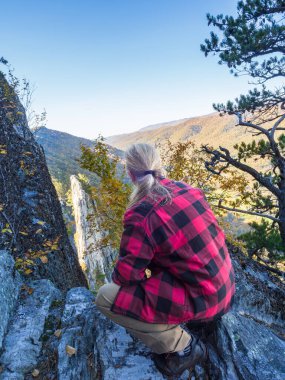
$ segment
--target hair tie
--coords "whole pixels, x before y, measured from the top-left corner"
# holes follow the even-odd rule
[[[146,170],[145,172],[144,170],[144,175],[151,174],[154,176],[155,176],[156,172],[155,170]]]

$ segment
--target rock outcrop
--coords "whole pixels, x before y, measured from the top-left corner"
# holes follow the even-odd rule
[[[274,276],[270,275],[263,266],[248,259],[239,251],[231,255],[236,277],[236,288],[235,301],[231,311],[222,317],[218,322],[200,327],[192,323],[186,324],[191,331],[200,335],[208,345],[209,353],[209,363],[203,371],[210,379],[225,380],[240,379],[244,380],[263,379],[283,379],[285,374],[285,364],[281,357],[285,352],[284,330],[285,310],[285,288],[284,283]]]
[[[83,287],[76,287],[69,290],[65,296],[48,280],[32,280],[21,290],[3,345],[0,361],[2,367],[1,380],[30,380],[34,378],[33,374],[38,373],[38,378],[45,379],[73,380],[77,379],[88,380],[157,380],[165,378],[155,368],[149,349],[119,326],[106,319],[96,308],[94,293]],[[284,286],[256,265],[249,264],[245,271],[245,275],[239,273],[241,263],[245,260],[238,255],[233,260],[237,274],[237,301],[231,311],[222,317],[218,322],[198,327],[189,323],[183,327],[194,333],[200,335],[209,348],[209,357],[205,366],[196,366],[190,376],[186,370],[179,380],[191,379],[232,380],[283,380],[285,372],[284,354],[285,350],[284,331]],[[268,299],[275,298],[271,306],[271,315],[267,321]],[[262,300],[259,295],[266,279],[269,293],[265,289]],[[6,281],[11,283],[13,275],[7,266]],[[249,273],[253,281],[242,282]],[[247,300],[244,305],[241,300]]]
[[[65,291],[72,287],[82,285],[87,286],[87,282],[79,265],[76,254],[72,248],[67,235],[58,198],[49,174],[43,149],[35,140],[28,126],[25,111],[18,98],[6,81],[4,75],[0,73],[0,232],[0,249],[7,249],[16,259],[17,266],[34,279],[45,278],[50,279],[56,286]]]
[[[14,310],[17,300],[20,289],[21,282],[21,277],[17,271],[15,270],[14,261],[11,255],[7,251],[3,250],[0,253],[0,318],[0,350],[1,352],[3,339],[7,329],[8,323]]]
[[[75,242],[77,249],[79,261],[84,270],[90,289],[95,289],[98,275],[104,275],[106,280],[110,280],[111,265],[116,256],[116,251],[109,247],[99,249],[96,244],[101,237],[103,237],[104,232],[100,228],[100,221],[98,216],[95,221],[96,225],[92,227],[89,218],[92,214],[96,215],[96,204],[91,200],[89,196],[84,190],[81,183],[75,175],[70,176],[71,186],[71,190],[74,214],[76,230],[76,237]]]

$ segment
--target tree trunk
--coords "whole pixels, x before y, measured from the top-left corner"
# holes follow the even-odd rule
[[[278,222],[279,228],[280,233],[283,244],[283,249],[285,253],[285,185],[283,190],[281,187],[282,192],[281,196],[279,199],[279,219],[282,221]]]

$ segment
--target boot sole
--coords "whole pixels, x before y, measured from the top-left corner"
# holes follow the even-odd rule
[[[204,355],[196,361],[196,363],[190,367],[187,367],[187,365],[176,374],[170,373],[164,369],[166,368],[159,365],[155,359],[155,363],[160,372],[162,373],[170,379],[168,380],[174,380],[178,377],[182,375],[185,370],[188,370],[190,375],[191,373],[197,364],[202,364],[205,362],[206,362],[208,355],[208,349],[206,345],[202,342],[201,343],[203,344],[201,344]],[[180,378],[176,379],[179,380],[179,379]]]

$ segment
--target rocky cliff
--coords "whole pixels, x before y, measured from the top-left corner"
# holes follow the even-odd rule
[[[62,215],[60,204],[49,174],[43,149],[35,140],[28,126],[25,112],[16,95],[6,81],[4,76],[0,72],[0,232],[0,248],[6,248],[16,260],[17,266],[32,278],[46,278],[51,280],[56,286],[65,291],[74,286],[87,285],[85,278],[79,265],[77,257],[69,242]]]
[[[116,256],[116,252],[109,247],[100,249],[96,247],[96,242],[102,237],[104,232],[100,228],[100,221],[99,216],[97,213],[96,204],[90,199],[89,195],[85,192],[79,179],[74,174],[70,178],[72,199],[76,229],[75,238],[79,261],[84,270],[90,289],[95,289],[98,275],[101,276],[100,280],[102,283],[102,277],[105,277],[105,281],[110,279],[112,263]],[[96,228],[92,227],[89,218],[92,214],[96,216],[94,218],[96,223]]]
[[[10,254],[3,250],[0,254],[0,278],[3,289],[0,293],[0,311],[1,315],[0,328],[0,380],[58,379],[63,380],[156,380],[165,378],[155,369],[149,349],[128,334],[123,328],[109,321],[96,310],[94,294],[84,287],[76,287],[69,290],[65,296],[49,279],[23,281],[14,270],[13,261]],[[237,277],[237,298],[232,310],[222,317],[220,321],[199,327],[189,323],[185,326],[190,332],[200,335],[209,348],[209,358],[205,367],[196,366],[189,376],[187,370],[179,379],[204,380],[283,380],[285,373],[284,355],[285,351],[284,330],[284,285],[265,271],[262,267],[250,262],[238,252],[232,257]]]

